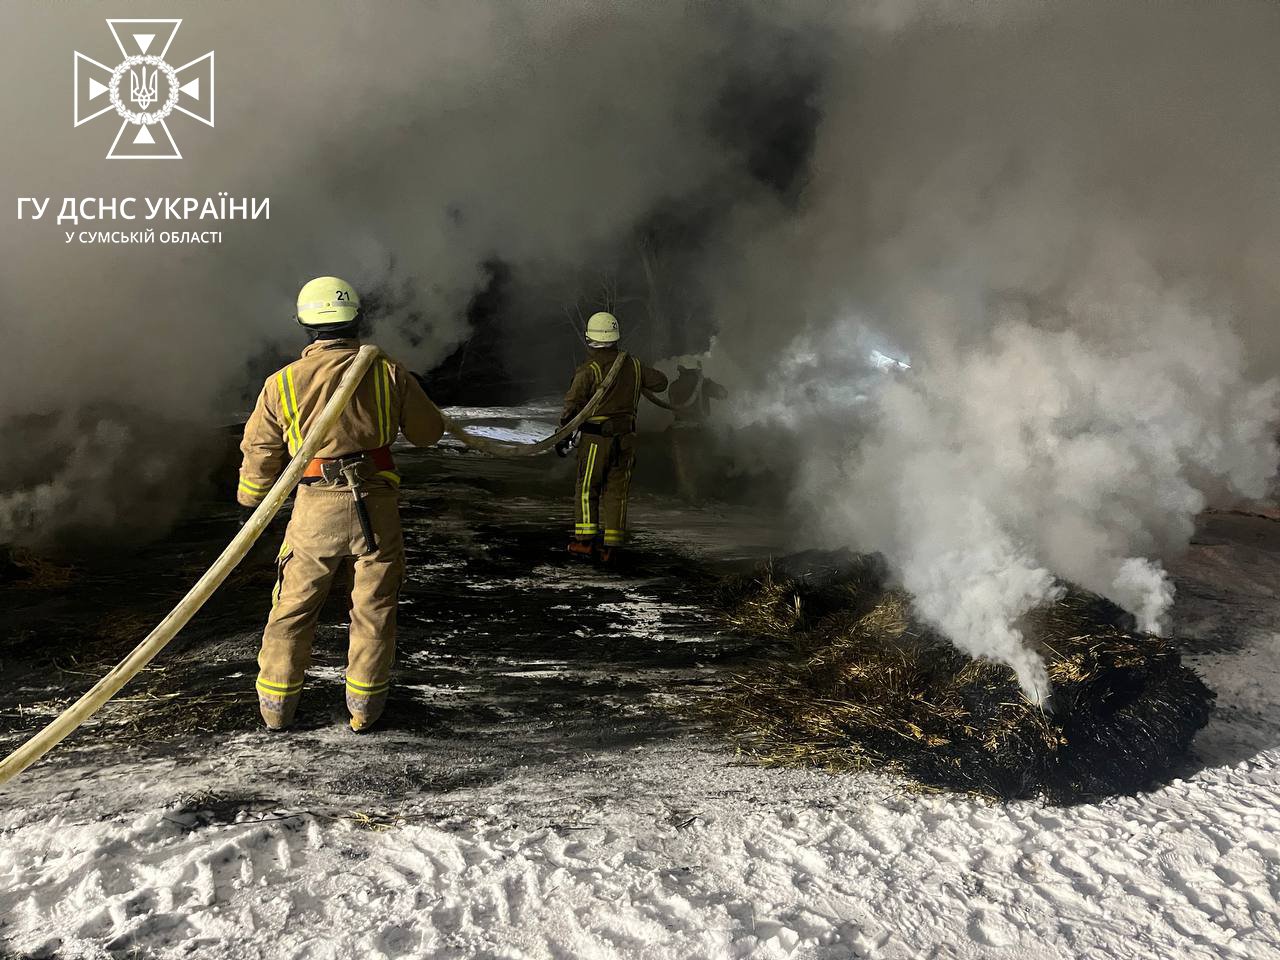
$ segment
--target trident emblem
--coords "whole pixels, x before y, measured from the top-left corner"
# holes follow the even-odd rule
[[[74,56],[74,127],[114,110],[123,122],[106,158],[111,159],[181,159],[181,155],[167,123],[174,111],[185,114],[212,128],[214,124],[214,51],[178,67],[171,66],[165,59],[183,20],[177,19],[106,19],[124,61],[113,68],[77,52]]]
[[[131,100],[144,111],[157,100],[159,72],[157,68],[152,69],[149,80],[145,64],[139,72],[129,71]]]

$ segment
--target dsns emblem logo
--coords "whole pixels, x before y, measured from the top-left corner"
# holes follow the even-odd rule
[[[214,54],[213,50],[175,69],[165,59],[183,20],[179,19],[107,19],[107,24],[124,59],[114,69],[76,51],[74,57],[74,127],[113,111],[123,120],[106,158],[110,159],[178,159],[182,158],[167,122],[174,110],[214,127]]]

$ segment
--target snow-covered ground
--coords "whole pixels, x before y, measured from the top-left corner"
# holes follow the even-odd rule
[[[638,754],[620,783],[514,774],[505,790],[527,794],[514,804],[495,796],[405,807],[402,821],[384,829],[272,808],[240,812],[228,820],[195,808],[139,810],[89,822],[33,809],[6,812],[0,865],[13,944],[37,955],[103,956],[139,945],[147,954],[252,957],[1011,957],[1264,957],[1276,955],[1280,849],[1274,827],[1275,765],[1251,760],[1172,784],[1155,795],[1069,810],[990,806],[945,796],[907,796],[881,778],[842,778],[734,769],[712,751],[660,748]],[[620,773],[608,762],[600,775]]]
[[[515,443],[531,443],[539,441],[553,434],[558,427],[562,404],[558,397],[517,407],[447,407],[443,412],[455,422],[464,425],[470,433],[496,440]],[[461,449],[465,446],[450,433],[441,439],[442,445],[449,448]]]
[[[1065,810],[908,795],[881,777],[843,778],[734,768],[716,751],[666,746],[602,760],[598,778],[513,771],[502,792],[404,806],[395,824],[369,829],[354,809],[345,820],[269,807],[222,817],[194,805],[117,813],[100,820],[29,808],[4,813],[1,902],[13,946],[37,956],[103,956],[141,946],[143,955],[261,957],[1029,957],[1266,957],[1279,955],[1280,842],[1275,831],[1275,755],[1205,772],[1148,796]]]
[[[430,477],[431,510],[408,494],[406,524],[430,531],[406,594],[406,620],[422,625],[421,640],[402,644],[403,671],[434,723],[357,739],[323,717],[288,737],[244,729],[211,742],[95,743],[93,730],[0,792],[0,948],[32,957],[439,958],[916,958],[1280,958],[1280,523],[1260,516],[1207,515],[1193,550],[1178,568],[1178,630],[1190,658],[1219,693],[1219,707],[1184,776],[1147,795],[1069,808],[989,804],[949,795],[918,795],[890,777],[753,769],[675,710],[740,656],[679,588],[680,574],[640,570],[616,576],[548,560],[503,570],[485,539],[553,510],[546,497],[496,496],[451,515],[469,460],[454,454],[447,470]],[[767,527],[723,509],[690,509],[642,497],[633,517],[654,557],[675,544],[709,557],[760,556],[772,547]],[[563,618],[563,644],[530,635],[489,651],[486,628],[504,638],[522,629],[502,613],[516,597],[532,598]],[[452,583],[485,599],[484,617],[450,609]],[[590,596],[593,620],[579,616],[579,597]]]

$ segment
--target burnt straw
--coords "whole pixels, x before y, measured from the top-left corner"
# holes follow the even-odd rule
[[[1133,631],[1131,618],[1105,599],[1069,585],[1062,600],[1029,613],[1018,626],[1044,657],[1052,685],[1051,712],[1027,701],[1009,667],[963,654],[913,615],[910,596],[892,587],[879,558],[842,553],[800,554],[722,582],[716,599],[727,620],[741,631],[778,642],[776,655],[733,677],[728,688],[703,707],[751,759],[766,765],[802,765],[841,771],[880,768],[900,772],[924,788],[960,791],[995,799],[1036,798],[1062,805],[1140,791],[1165,780],[1184,761],[1195,733],[1207,723],[1215,696],[1167,640]]]

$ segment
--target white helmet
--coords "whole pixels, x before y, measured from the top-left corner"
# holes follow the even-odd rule
[[[589,318],[586,329],[586,336],[588,340],[597,343],[608,344],[617,342],[620,338],[619,324],[615,316],[607,312],[597,312]]]

